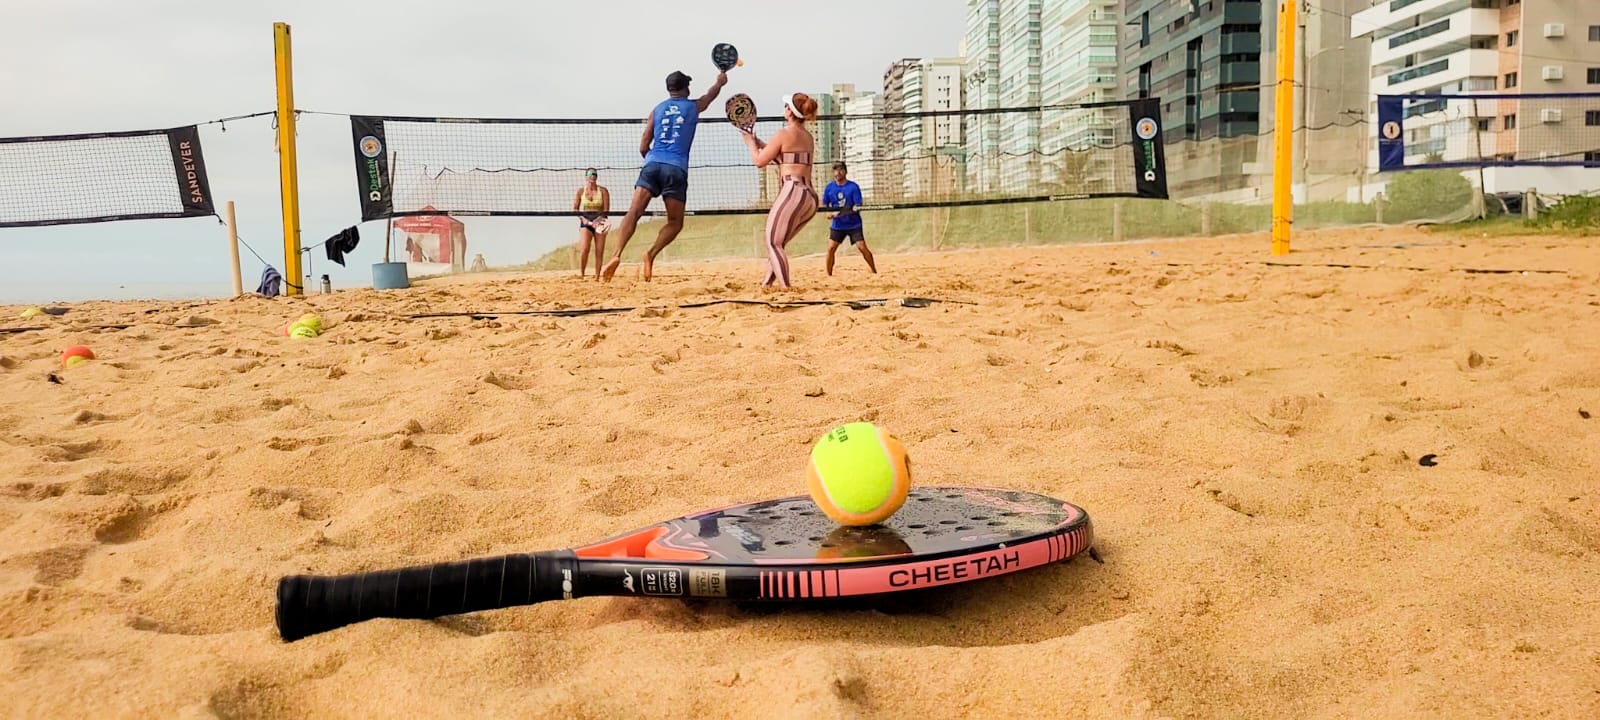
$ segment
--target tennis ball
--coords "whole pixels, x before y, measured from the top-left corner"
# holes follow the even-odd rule
[[[314,314],[308,313],[301,316],[294,324],[301,325],[309,327],[316,332],[320,334],[323,328],[321,318]]]
[[[318,334],[316,330],[305,325],[296,324],[290,329],[289,336],[294,339],[316,338]]]
[[[908,457],[905,448],[897,438],[868,422],[853,422],[835,428],[814,444],[807,470],[808,488],[812,499],[823,512],[838,523],[850,526],[874,525],[888,519],[902,506],[908,494],[911,482]]]
[[[24,318],[32,318],[43,314],[43,310],[38,307],[29,307],[20,313],[19,317]]]
[[[67,348],[63,353],[61,357],[61,364],[63,368],[71,367],[95,358],[94,353],[87,346],[77,345]]]

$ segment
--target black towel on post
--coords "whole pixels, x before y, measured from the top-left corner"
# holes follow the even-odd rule
[[[359,232],[357,227],[353,226],[347,228],[325,241],[326,256],[329,260],[344,266],[344,255],[353,251],[359,242]]]

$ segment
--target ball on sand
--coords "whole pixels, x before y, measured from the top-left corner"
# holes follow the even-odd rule
[[[322,322],[319,315],[308,313],[301,316],[294,324],[297,325],[302,325],[310,328],[318,334],[323,330]]]
[[[297,324],[292,327],[290,331],[289,336],[294,339],[304,339],[317,337],[318,333],[310,327]]]
[[[840,524],[854,526],[878,524],[889,518],[903,505],[910,488],[909,458],[902,443],[892,435],[869,422],[854,422],[835,428],[814,444],[807,470],[808,488],[812,499],[825,514]]]
[[[95,358],[94,353],[88,347],[80,345],[76,345],[67,348],[62,354],[61,359],[61,364],[63,368],[70,367]]]

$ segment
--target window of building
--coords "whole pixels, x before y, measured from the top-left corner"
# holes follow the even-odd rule
[[[1516,46],[1519,38],[1519,31],[1514,30],[1506,33],[1506,46],[1509,47]]]
[[[1596,126],[1600,126],[1600,111],[1591,110],[1585,112],[1585,125],[1593,127]]]
[[[1593,26],[1589,26],[1588,30],[1589,40],[1592,42],[1600,42],[1600,25],[1595,25]]]
[[[1591,85],[1600,85],[1600,67],[1587,69],[1587,82]]]
[[[1485,118],[1476,120],[1477,130],[1483,132],[1488,132],[1492,130],[1492,120]]]
[[[1516,72],[1506,73],[1504,77],[1504,87],[1508,89],[1518,87],[1519,79],[1519,74]]]
[[[1503,116],[1503,129],[1515,129],[1517,126],[1517,116],[1514,114]]]

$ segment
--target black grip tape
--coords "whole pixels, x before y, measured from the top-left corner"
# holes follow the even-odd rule
[[[552,555],[537,553],[511,555],[340,576],[287,576],[278,581],[276,621],[281,637],[287,642],[373,618],[429,619],[456,614],[531,604],[563,597],[557,568],[560,561]]]

